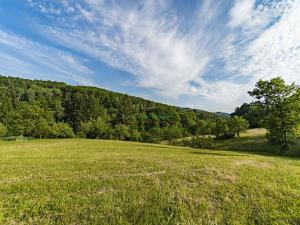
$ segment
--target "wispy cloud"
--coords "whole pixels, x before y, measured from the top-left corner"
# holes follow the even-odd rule
[[[289,82],[295,81],[300,83],[300,27],[298,23],[300,19],[300,1],[292,0],[284,0],[258,5],[255,9],[253,5],[249,11],[249,18],[240,20],[234,16],[230,19],[229,24],[232,28],[232,35],[228,37],[225,50],[225,55],[226,69],[232,73],[242,76],[248,76],[252,83],[261,78],[265,79],[269,79],[275,76],[281,76]],[[239,1],[237,1],[235,6],[232,10],[239,6]],[[246,0],[252,4],[256,3],[250,0]]]
[[[107,3],[99,1],[86,1],[86,4],[76,4],[72,6],[78,12],[75,16],[65,15],[65,19],[73,20],[78,20],[78,24],[87,23],[79,29],[67,29],[64,25],[48,27],[44,32],[49,35],[58,42],[71,48],[76,49],[101,60],[111,66],[128,72],[136,76],[137,83],[142,87],[155,89],[160,95],[171,97],[177,97],[184,94],[190,95],[194,95],[196,87],[205,85],[204,80],[200,78],[206,71],[207,66],[214,57],[221,35],[213,31],[214,25],[214,20],[219,16],[217,13],[220,8],[220,4],[216,4],[209,1],[205,1],[194,15],[188,28],[184,30],[180,21],[181,19],[171,7],[172,1],[147,1],[137,4],[130,8],[113,3]],[[69,3],[66,7],[70,7]]]
[[[93,84],[86,76],[92,72],[89,68],[85,66],[83,62],[73,56],[69,53],[34,42],[22,37],[20,37],[15,34],[0,30],[0,45],[2,50],[0,53],[0,57],[2,62],[0,68],[7,73],[12,73],[10,75],[26,75],[30,77],[35,77],[37,76],[41,78],[46,77],[50,80],[53,76],[57,76],[64,80],[72,81],[78,84]]]
[[[47,18],[48,23],[37,25],[39,34],[60,45],[105,63],[113,68],[122,70],[133,75],[135,81],[130,83],[152,90],[158,95],[168,99],[190,96],[194,99],[192,103],[186,104],[200,105],[199,101],[204,100],[207,109],[218,108],[222,110],[229,111],[242,102],[249,100],[246,93],[259,78],[268,79],[275,76],[281,76],[288,81],[295,81],[300,83],[300,28],[299,24],[300,16],[300,0],[234,0],[230,2],[226,0],[216,1],[204,0],[194,5],[193,9],[185,14],[180,8],[176,8],[175,1],[169,0],[129,1],[105,0],[60,1],[31,0],[27,3],[37,10]],[[66,53],[55,54],[52,50],[53,55],[67,65],[67,69],[61,64],[48,60],[52,68],[59,64],[57,70],[72,71],[80,77],[90,72],[83,62]],[[44,56],[38,56],[32,51],[36,61]],[[30,42],[31,49],[40,49]]]

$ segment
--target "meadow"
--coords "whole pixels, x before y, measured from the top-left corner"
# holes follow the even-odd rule
[[[231,150],[247,152],[254,152],[264,154],[287,155],[296,157],[300,157],[300,139],[295,143],[290,145],[289,149],[285,150],[282,149],[282,146],[278,145],[273,145],[269,143],[265,136],[266,134],[266,130],[262,128],[256,129],[251,129],[245,132],[241,133],[240,137],[236,137],[231,139],[216,141],[216,143],[213,147],[215,148],[213,149]]]
[[[300,159],[274,156],[266,156],[250,153],[216,150],[200,150],[176,146],[113,141],[74,139],[67,140],[34,140],[14,142],[8,141],[0,141],[0,224],[300,224]]]
[[[278,145],[274,145],[270,144],[266,138],[266,130],[262,128],[257,128],[255,129],[250,129],[245,132],[242,132],[239,137],[236,136],[233,138],[222,140],[215,140],[209,149],[218,150],[231,150],[249,153],[253,153],[267,155],[267,154],[272,155],[276,155],[296,157],[300,158],[300,136],[297,142],[290,145],[289,149],[285,150],[282,149],[282,146]],[[190,141],[192,137],[185,137],[187,138],[182,138],[174,140],[171,144],[178,146],[184,146],[184,140]],[[162,141],[161,144],[167,144],[167,141]]]

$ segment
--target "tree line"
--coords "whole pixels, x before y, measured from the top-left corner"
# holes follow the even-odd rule
[[[237,116],[227,119],[205,111],[183,108],[158,103],[141,98],[113,92],[94,87],[71,86],[61,82],[42,81],[0,76],[0,136],[4,137],[21,136],[39,138],[70,138],[74,137],[123,140],[130,141],[153,142],[158,142],[162,140],[167,140],[171,143],[173,139],[190,136],[196,136],[213,135],[217,138],[227,138],[232,137],[248,127],[248,122],[241,117]]]
[[[69,138],[76,137],[148,142],[159,142],[166,139],[170,143],[175,139],[183,137],[193,137],[187,145],[195,147],[209,147],[213,139],[222,139],[231,138],[250,128],[263,127],[267,129],[267,138],[271,144],[281,144],[285,150],[290,144],[295,143],[300,133],[300,89],[294,84],[287,85],[281,77],[265,81],[258,81],[254,90],[248,93],[257,100],[249,104],[245,103],[236,109],[229,118],[205,111],[172,106],[151,101],[94,87],[71,86],[61,82],[43,81],[0,76],[0,137],[23,136],[37,138]]]

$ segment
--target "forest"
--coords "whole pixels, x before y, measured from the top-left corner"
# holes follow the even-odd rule
[[[280,145],[286,150],[291,144],[296,143],[300,134],[300,88],[294,84],[288,84],[280,77],[274,78],[269,81],[258,81],[254,90],[247,93],[255,99],[250,103],[245,103],[235,109],[233,113],[229,115],[224,113],[213,113],[195,109],[183,108],[159,103],[138,97],[118,93],[94,87],[80,86],[73,86],[60,82],[33,80],[0,76],[0,138],[10,140],[18,138],[34,138],[43,139],[48,138],[52,139],[59,138],[78,138],[101,139],[156,143],[167,141],[170,145],[174,140],[189,137],[188,141],[184,139],[184,145],[197,148],[210,148],[215,141],[239,137],[241,132],[245,131],[249,128],[267,128],[266,137],[269,143]]]
[[[8,137],[57,138],[70,138],[74,137],[100,139],[109,139],[144,142],[158,142],[162,140],[167,140],[171,143],[175,139],[183,137],[199,135],[213,135],[218,138],[227,138],[232,137],[248,127],[248,121],[234,114],[230,119],[213,113],[194,109],[182,108],[154,102],[141,98],[113,92],[94,87],[76,86],[71,86],[61,82],[33,80],[1,76],[0,79],[0,137]]]

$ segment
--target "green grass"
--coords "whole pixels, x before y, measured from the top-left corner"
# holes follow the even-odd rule
[[[267,130],[263,129],[251,129],[244,133],[242,133],[240,137],[235,137],[237,138],[232,139],[217,141],[213,147],[215,148],[213,149],[230,150],[240,151],[255,152],[265,153],[278,154],[283,154],[293,156],[300,156],[300,141],[296,144],[291,146],[289,150],[285,152],[283,152],[281,146],[279,145],[273,145],[269,144],[265,136]]]
[[[265,156],[226,151],[198,150],[180,147],[126,142],[72,139],[74,140],[40,140],[17,142],[0,142],[0,224],[300,224],[300,160],[291,158],[271,156]]]
[[[288,150],[283,151],[282,146],[278,145],[271,145],[267,140],[265,136],[266,134],[266,130],[261,128],[256,129],[251,129],[243,133],[241,133],[240,137],[235,137],[230,139],[222,140],[215,140],[210,149],[217,150],[231,150],[249,153],[262,154],[268,154],[286,156],[296,157],[300,157],[300,139],[299,137],[297,143],[291,145]],[[177,139],[172,142],[173,145],[178,146],[184,146],[184,140],[190,141],[193,137],[186,137],[184,138]],[[161,144],[168,144],[168,141],[162,141]]]

